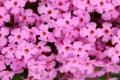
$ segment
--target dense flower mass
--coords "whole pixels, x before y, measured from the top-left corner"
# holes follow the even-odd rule
[[[111,77],[110,74],[116,74],[120,73],[120,0],[0,0],[0,80],[15,80],[14,78],[16,74],[21,74],[20,78],[23,80],[100,80],[99,78],[105,74],[108,80],[120,80],[115,77]],[[24,77],[23,74],[27,74]]]

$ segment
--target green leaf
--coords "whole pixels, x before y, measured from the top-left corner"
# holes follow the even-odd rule
[[[59,80],[57,76],[56,78],[53,79],[55,80]]]
[[[25,70],[21,73],[15,74],[12,79],[13,80],[22,80],[22,78],[27,78],[28,74],[28,69],[23,69]]]
[[[113,78],[116,77],[114,78],[118,78],[118,80],[120,80],[120,73],[118,74],[109,73],[111,74],[109,75]]]
[[[23,73],[21,74],[23,78],[27,78],[28,74],[28,69],[25,69]]]
[[[22,75],[20,74],[15,74],[13,78],[11,79],[14,80],[22,80]]]
[[[102,76],[98,79],[101,80],[107,80],[106,74]]]
[[[96,66],[96,69],[100,71],[103,67]]]

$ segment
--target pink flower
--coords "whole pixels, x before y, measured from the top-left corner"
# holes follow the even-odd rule
[[[15,56],[17,59],[22,59],[23,56],[23,60],[26,64],[27,62],[32,56],[37,54],[38,52],[38,50],[36,49],[34,44],[33,43],[29,43],[25,41],[22,41],[17,47],[16,51]]]
[[[64,11],[67,11],[69,8],[70,4],[71,3],[66,0],[51,0],[52,3],[54,7],[60,9]]]
[[[108,1],[106,0],[93,0],[92,3],[95,7],[95,9],[97,12],[103,14],[101,13],[107,12],[114,9],[116,7]]]
[[[0,38],[0,46],[1,48],[7,44],[7,39],[5,38]]]
[[[29,0],[29,2],[36,2],[38,0]]]
[[[42,54],[42,52],[50,52],[51,50],[52,49],[48,46],[44,46],[46,45],[46,42],[40,41],[36,46],[36,47],[39,51],[40,54]]]
[[[83,10],[87,12],[92,12],[94,10],[94,6],[91,4],[91,0],[73,0],[73,5],[79,9],[79,10]]]
[[[110,40],[112,35],[112,30],[114,30],[110,27],[112,27],[112,24],[107,22],[104,22],[102,25],[103,28],[97,33],[100,34],[101,34],[102,38],[103,41],[106,42]]]
[[[48,31],[49,27],[49,25],[42,25],[38,27],[39,29],[38,35],[40,35],[39,40],[42,40],[46,42],[49,41],[51,41],[51,36],[53,36],[53,34],[52,33]]]
[[[51,4],[47,4],[47,8],[45,5],[40,5],[38,8],[38,12],[39,14],[43,14],[49,17],[56,18],[58,14],[58,10],[55,10],[53,6]]]
[[[80,68],[81,70],[81,72],[82,70],[84,74],[86,71],[86,75],[92,74],[94,70],[94,66],[93,65],[94,61],[88,60],[84,62],[83,65],[83,71],[82,69],[82,68]]]
[[[63,18],[62,17],[57,19],[57,22],[56,22],[58,26],[62,27],[62,26],[67,28],[68,27],[73,26],[77,26],[79,21],[75,18],[76,17],[71,18],[71,13],[69,12],[65,12],[67,13],[62,14]],[[75,21],[75,22],[74,23],[74,21]]]
[[[15,54],[17,45],[11,44],[10,44],[6,47],[2,48],[2,49],[1,53],[6,56],[4,57],[6,58],[14,58],[15,57],[14,54]]]
[[[25,9],[27,10],[21,9],[20,11],[21,15],[19,17],[19,22],[21,26],[28,25],[27,26],[29,25],[27,24],[33,25],[35,22],[34,14],[32,10],[30,9]],[[22,25],[21,24],[22,22]]]
[[[85,26],[86,23],[89,23],[90,19],[90,15],[88,14],[89,13],[82,10],[75,10],[74,13],[77,17],[75,18],[77,19],[79,23],[78,24],[80,27]]]
[[[114,43],[120,44],[120,30],[117,31],[117,36],[114,35],[112,38],[112,44],[116,44]]]
[[[28,62],[29,76],[33,76],[34,79],[38,79],[47,80],[53,80],[53,79],[56,75],[56,71],[54,69],[50,70],[52,69],[46,69],[46,65],[45,67],[46,62],[44,61],[36,61],[32,59],[29,61]]]
[[[88,52],[87,51],[91,50],[91,47],[93,47],[89,44],[84,44],[80,41],[77,41],[73,43],[73,50],[74,48],[73,54],[76,56],[78,56],[82,58],[88,57]]]
[[[11,34],[8,38],[10,43],[17,43],[15,42],[19,43],[27,36],[25,35],[22,33],[21,34],[21,29],[20,28],[16,28],[12,30],[11,29]]]
[[[59,48],[59,52],[64,54],[65,57],[67,55],[73,52],[72,51],[73,48],[70,42],[66,42],[60,47]]]
[[[62,33],[62,28],[60,27],[56,27],[58,28],[54,28],[53,34],[53,38],[51,40],[55,41],[53,42],[58,42],[58,43],[64,39],[64,35],[63,34],[65,33]]]
[[[0,7],[0,12],[1,10],[0,15],[0,26],[3,26],[4,24],[4,22],[9,22],[10,18],[10,16],[7,12],[6,8],[2,7]]]
[[[118,74],[120,70],[120,69],[119,65],[117,65],[113,63],[107,63],[109,64],[105,64],[105,66],[104,70],[109,73],[110,72],[111,73],[113,73],[116,74],[114,73]],[[116,69],[117,69],[117,70],[116,71]]]
[[[112,0],[112,4],[115,6],[116,6],[120,5],[120,1],[118,0]]]
[[[5,27],[1,27],[3,28],[0,28],[0,47],[2,47],[6,45],[8,40],[7,40],[6,36],[9,35],[9,29]]]
[[[73,73],[77,71],[75,70],[79,71],[79,68],[81,68],[80,63],[80,58],[74,57],[70,57],[72,58],[65,58],[67,59],[62,62],[63,63],[63,67],[62,65],[59,69],[61,73],[64,73],[65,71],[65,73],[69,71]]]
[[[38,35],[39,31],[39,29],[38,31],[36,27],[32,27],[30,30],[27,26],[23,26],[22,29],[22,34],[26,34],[25,37],[25,39],[30,41],[34,43],[36,42],[36,35]]]
[[[3,80],[8,80],[12,79],[15,74],[14,72],[5,70],[3,71],[1,71],[0,74],[0,78]]]
[[[110,57],[112,62],[114,63],[118,63],[120,59],[119,60],[120,52],[120,45],[118,44],[116,45],[114,46],[116,47],[112,47],[107,50],[106,51],[105,53]]]
[[[3,28],[0,28],[0,38],[5,37],[8,35],[9,35],[9,32],[10,34],[9,28],[5,27],[1,27]]]
[[[74,41],[74,40],[79,38],[79,31],[78,30],[74,30],[72,29],[65,32],[65,38],[63,39],[67,39],[71,41],[71,42]]]
[[[34,14],[34,16],[36,20],[36,25],[37,27],[43,25],[46,21],[45,15],[43,15],[39,16]]]
[[[107,12],[102,14],[102,18],[105,20],[109,20],[118,18],[119,14],[120,13],[116,10],[111,10]]]
[[[62,17],[57,19],[57,25],[60,26],[68,27],[69,25],[69,27],[73,25],[71,17],[71,13],[64,13],[63,15],[63,19]]]
[[[6,0],[4,3],[5,8],[9,10],[10,9],[11,9],[11,13],[16,14],[18,14],[20,12],[20,8],[24,7],[26,2],[26,0]]]
[[[87,40],[92,43],[94,43],[96,41],[97,33],[97,29],[96,28],[97,24],[93,22],[91,22],[86,25],[87,27],[88,28],[84,28],[80,30],[80,36],[83,37],[87,37]]]
[[[23,72],[25,67],[26,67],[25,63],[19,60],[13,58],[12,60],[11,58],[11,62],[10,67],[11,68],[13,72],[18,73],[19,73]]]
[[[5,59],[3,55],[0,55],[0,71],[4,70],[5,68],[6,70]]]

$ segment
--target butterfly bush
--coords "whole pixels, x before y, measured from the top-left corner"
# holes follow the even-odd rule
[[[27,70],[26,77],[22,76],[21,77],[22,80],[90,80],[99,80],[100,77],[104,75],[107,77],[107,80],[119,80],[115,77],[111,77],[110,74],[116,74],[120,73],[120,0],[0,0],[0,80],[12,80],[16,74],[21,74]]]

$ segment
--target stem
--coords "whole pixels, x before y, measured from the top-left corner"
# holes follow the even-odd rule
[[[108,73],[106,73],[107,80],[110,80],[110,74]]]

